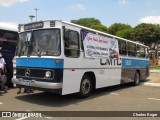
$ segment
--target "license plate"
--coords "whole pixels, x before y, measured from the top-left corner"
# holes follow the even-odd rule
[[[29,86],[29,81],[23,80],[21,82],[22,85],[26,85]]]

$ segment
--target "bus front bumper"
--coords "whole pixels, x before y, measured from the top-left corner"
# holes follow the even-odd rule
[[[35,87],[47,89],[61,89],[62,87],[62,83],[58,83],[44,82],[37,81],[33,79],[34,80],[27,80],[20,78],[18,79],[14,77],[12,79],[13,84],[25,86],[31,87]]]

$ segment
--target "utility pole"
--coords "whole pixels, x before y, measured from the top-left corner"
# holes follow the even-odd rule
[[[35,8],[36,14],[36,22],[38,18],[37,13],[37,11],[40,9]]]

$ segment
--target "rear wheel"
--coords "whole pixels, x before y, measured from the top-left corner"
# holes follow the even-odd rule
[[[137,85],[139,85],[140,79],[140,75],[138,71],[136,71],[134,78],[134,82],[132,83],[136,86]]]
[[[89,77],[90,76],[84,75],[81,82],[80,89],[79,93],[78,94],[79,98],[85,98],[89,96],[91,94],[92,90],[92,83]]]

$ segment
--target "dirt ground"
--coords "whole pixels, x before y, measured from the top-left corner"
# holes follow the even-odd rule
[[[148,82],[156,83],[160,83],[160,72],[150,72],[150,76],[146,79],[149,80]]]

